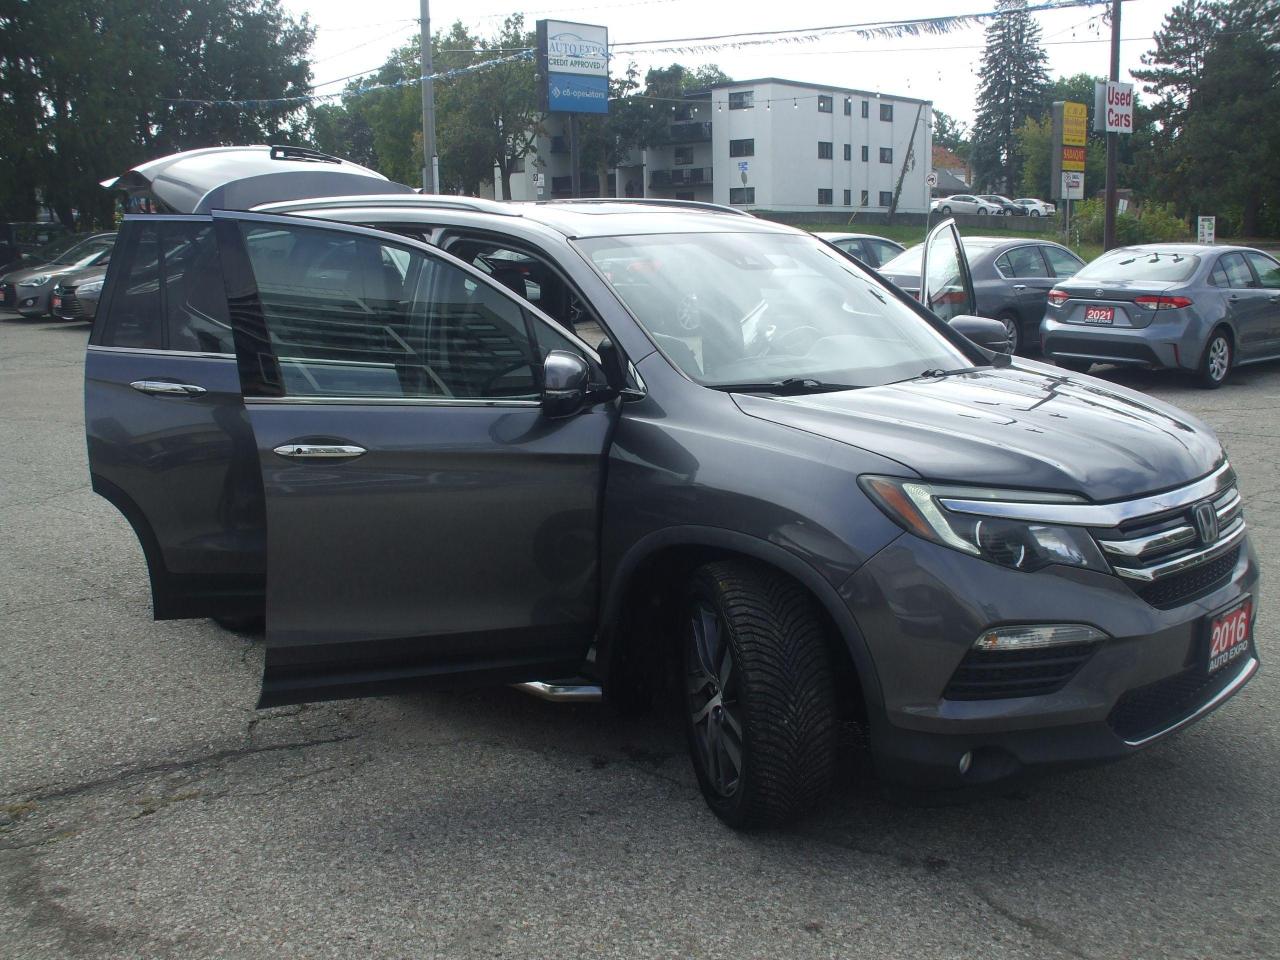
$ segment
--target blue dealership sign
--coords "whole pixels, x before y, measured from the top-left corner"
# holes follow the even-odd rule
[[[607,76],[589,76],[570,74],[551,73],[548,77],[548,109],[553,112],[608,113],[609,88]]]

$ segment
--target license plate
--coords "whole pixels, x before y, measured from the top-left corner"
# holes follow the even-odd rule
[[[1114,320],[1114,307],[1086,306],[1083,319],[1085,323],[1112,324]]]
[[[52,297],[51,304],[51,310],[57,310],[61,308],[62,302],[61,298],[56,295]]]
[[[2,289],[0,289],[0,305],[6,304],[7,293]]]
[[[1243,657],[1247,653],[1252,622],[1252,599],[1246,599],[1232,609],[1213,618],[1209,630],[1209,644],[1206,673],[1212,674]]]

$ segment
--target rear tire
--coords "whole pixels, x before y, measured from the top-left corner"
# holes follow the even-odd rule
[[[942,215],[947,216],[951,215],[952,211],[951,206],[942,206],[939,211]]]
[[[1042,214],[1038,209],[1032,209],[1029,214],[1030,216],[1039,218]]]
[[[262,635],[265,631],[265,616],[260,614],[252,615],[238,616],[219,616],[211,618],[222,628],[230,632],[247,635]]]
[[[1090,371],[1093,365],[1092,361],[1083,360],[1061,359],[1055,359],[1054,363],[1058,366],[1075,373],[1086,374]]]
[[[980,207],[977,212],[978,215],[983,216],[988,215],[988,211],[986,208]]]
[[[1206,344],[1197,372],[1198,383],[1206,389],[1216,389],[1224,383],[1230,374],[1234,359],[1234,351],[1231,338],[1225,329],[1220,327],[1214,330]]]
[[[750,561],[719,561],[695,571],[681,617],[679,673],[682,710],[693,766],[707,804],[722,821],[736,829],[776,825],[794,820],[817,806],[827,795],[835,774],[838,722],[833,671],[822,620],[814,600],[795,581]]]

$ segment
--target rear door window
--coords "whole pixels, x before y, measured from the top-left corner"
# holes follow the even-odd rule
[[[125,249],[124,274],[118,282],[110,306],[103,319],[101,345],[115,347],[145,349],[159,349],[162,344],[161,273],[159,222],[142,223],[133,233]]]
[[[1074,276],[1083,266],[1083,262],[1067,251],[1057,247],[1045,245],[1040,248],[1049,264],[1051,275],[1056,278],[1061,279]]]
[[[1013,271],[1013,276],[1020,278],[1047,278],[1049,274],[1044,260],[1037,246],[1029,245],[1015,248],[1006,254]]]
[[[1280,263],[1261,253],[1249,252],[1245,256],[1253,268],[1260,286],[1267,289],[1280,289]]]

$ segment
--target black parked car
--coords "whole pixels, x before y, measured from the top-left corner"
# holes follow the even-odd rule
[[[1072,276],[1084,266],[1084,261],[1067,248],[1051,241],[986,237],[966,237],[962,240],[972,275],[978,315],[997,319],[1004,324],[1014,352],[1021,353],[1038,344],[1040,324],[1045,315],[1048,293],[1059,280]],[[914,295],[918,292],[923,246],[917,245],[880,267],[881,274]]]
[[[711,809],[735,826],[786,820],[816,804],[836,774],[842,724],[861,724],[883,776],[950,785],[986,783],[1047,764],[1124,756],[1211,711],[1243,686],[1258,667],[1251,632],[1259,573],[1229,463],[1209,428],[1173,407],[1097,381],[985,351],[869,270],[803,232],[709,205],[612,201],[527,204],[398,195],[295,200],[241,213],[177,196],[158,178],[149,187],[183,215],[127,218],[87,354],[85,407],[92,486],[122,510],[144,545],[156,618],[264,614],[267,621],[262,706],[460,683],[531,682],[550,696],[577,696],[599,683],[607,700],[637,706],[668,670],[678,689],[695,772]],[[927,240],[922,299],[963,320],[973,292],[954,225],[946,222]],[[204,196],[233,194],[210,181],[259,176],[274,163],[261,151],[169,171]],[[341,193],[370,189],[374,175],[346,167]]]
[[[1028,212],[1027,208],[1011,199],[1000,195],[979,195],[979,199],[992,207],[996,215],[1015,216],[1026,216]]]

